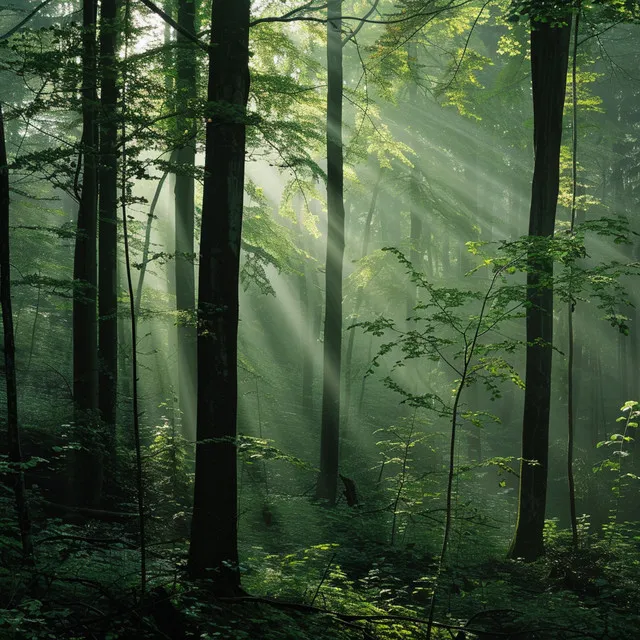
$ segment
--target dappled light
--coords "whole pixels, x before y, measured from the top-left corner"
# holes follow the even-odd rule
[[[3,332],[0,419],[0,639],[159,638],[430,640],[637,640],[639,633],[640,454],[636,440],[640,415],[639,250],[640,5],[637,1],[553,2],[530,0],[299,0],[113,0],[66,2],[22,0],[0,9],[0,296]]]

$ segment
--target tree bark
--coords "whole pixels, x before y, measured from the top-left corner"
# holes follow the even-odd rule
[[[23,557],[26,562],[32,563],[33,549],[31,533],[31,524],[23,471],[18,416],[18,407],[14,332],[11,294],[9,220],[9,174],[2,106],[0,103],[0,302],[2,310],[4,366],[7,400],[7,431],[8,459],[12,466],[13,486],[19,529],[21,537]]]
[[[526,333],[527,339],[523,428],[518,513],[515,536],[509,551],[510,558],[522,557],[529,562],[544,554],[543,537],[547,486],[549,429],[553,328],[553,259],[534,245],[529,256],[527,279]],[[536,22],[531,31],[531,61],[534,117],[534,149],[535,157],[530,214],[529,235],[535,238],[550,238],[554,232],[559,186],[559,163],[570,37],[570,16],[565,26],[554,27],[545,22]]]
[[[97,305],[97,165],[96,160],[97,130],[96,13],[97,9],[95,0],[84,0],[83,6],[82,65],[82,89],[81,93],[83,129],[81,146],[83,163],[82,184],[78,214],[74,255],[72,320],[73,324],[73,391],[76,424],[82,426],[82,435],[86,436],[90,425],[95,424],[98,406]],[[73,471],[70,484],[71,499],[82,504],[95,504],[99,499],[102,481],[102,457],[90,452],[90,447],[88,451],[77,452],[73,457]]]
[[[237,456],[235,444],[237,412],[237,339],[239,312],[239,267],[243,205],[246,134],[246,109],[250,82],[248,41],[250,9],[250,0],[214,0],[212,6],[212,25],[209,67],[208,102],[212,106],[207,118],[204,186],[200,253],[197,354],[198,361],[197,436],[194,506],[188,564],[190,575],[195,578],[211,577],[218,592],[237,592],[240,580],[237,564]]]
[[[343,196],[342,104],[343,71],[342,66],[341,15],[342,0],[328,0],[327,41],[328,86],[327,105],[327,186],[328,220],[326,266],[323,387],[321,422],[320,471],[315,497],[327,500],[331,504],[335,504],[337,492],[339,449],[340,395],[342,324],[342,284],[345,216]]]
[[[117,0],[101,0],[100,6],[99,67],[101,88],[100,103],[100,163],[98,171],[99,195],[99,293],[98,302],[99,324],[98,352],[99,366],[99,409],[104,428],[104,445],[113,465],[114,461],[118,366],[117,368],[117,308],[118,286],[117,276],[118,194],[117,155],[118,122],[117,105],[118,98],[116,56],[117,29]]]
[[[178,377],[178,399],[183,433],[190,439],[195,438],[196,335],[195,316],[194,245],[194,180],[192,172],[195,165],[196,151],[195,145],[196,131],[195,121],[190,111],[192,107],[190,103],[197,97],[196,78],[196,57],[194,45],[178,32],[177,38],[176,79],[177,108],[180,114],[177,118],[178,135],[183,136],[184,143],[176,152],[176,161],[180,167],[175,177],[175,273],[177,325]],[[196,34],[196,0],[180,0],[178,4],[178,24],[190,33]]]

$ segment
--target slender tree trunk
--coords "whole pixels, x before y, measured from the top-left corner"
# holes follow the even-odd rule
[[[547,488],[549,425],[553,333],[553,259],[541,253],[538,245],[530,252],[527,285],[526,333],[527,337],[524,411],[518,513],[515,536],[509,552],[510,558],[521,557],[528,561],[535,560],[544,553],[543,538]],[[570,37],[570,25],[555,27],[549,23],[536,22],[531,32],[531,59],[534,117],[534,148],[535,158],[530,215],[529,234],[535,238],[550,238],[554,232],[559,184],[559,163]]]
[[[442,252],[441,258],[442,274],[445,279],[451,278],[451,270],[450,241],[449,230],[445,228],[443,231],[443,235],[441,252]]]
[[[105,431],[104,442],[112,467],[115,456],[115,433],[118,367],[117,358],[117,304],[118,290],[117,271],[118,197],[117,153],[118,121],[117,106],[118,96],[116,58],[117,22],[117,0],[100,0],[100,47],[99,66],[101,86],[100,107],[100,163],[98,171],[99,195],[99,294],[98,302],[99,322],[98,354],[99,362],[99,408]]]
[[[491,241],[490,232],[485,223],[484,213],[482,205],[483,201],[482,185],[480,167],[480,154],[477,142],[472,140],[469,150],[470,162],[467,168],[466,185],[472,196],[474,220],[478,230],[472,229],[469,240]],[[481,463],[483,455],[482,446],[482,430],[472,423],[467,423],[465,427],[469,460],[476,463]],[[472,379],[467,386],[468,407],[472,411],[482,411],[482,387],[478,380]],[[473,268],[473,261],[464,242],[461,247],[461,272],[460,277],[464,278],[466,273]]]
[[[318,498],[325,499],[331,504],[335,503],[337,490],[339,451],[341,352],[342,334],[342,283],[345,215],[343,196],[342,106],[342,94],[343,74],[342,66],[341,15],[342,0],[328,0],[327,39],[328,88],[327,103],[327,167],[328,224],[326,266],[323,387],[320,453],[320,471],[316,492]]]
[[[243,204],[246,135],[246,109],[250,83],[248,41],[250,9],[250,0],[213,0],[211,43],[209,62],[208,102],[217,106],[207,117],[204,190],[200,252],[197,355],[198,362],[197,435],[194,505],[188,566],[191,577],[212,577],[219,592],[236,592],[239,584],[237,540],[237,457],[235,444],[237,412],[237,339],[239,312],[239,271]]]
[[[352,363],[355,338],[355,330],[350,330],[345,358],[345,372],[344,376],[345,384],[345,392],[344,399],[342,432],[344,437],[347,433],[349,425],[353,382],[352,377]],[[361,252],[361,259],[365,258],[368,254],[373,216],[376,209],[381,180],[384,168],[380,167],[372,195],[371,201],[365,222]],[[357,321],[358,315],[364,300],[364,287],[359,287],[356,293],[356,298],[354,304],[353,320]]]
[[[159,180],[153,197],[151,202],[147,220],[139,273],[136,286],[135,297],[135,307],[136,323],[140,314],[142,296],[147,268],[149,261],[149,254],[151,243],[151,237],[156,208],[164,185],[170,171],[166,170],[162,175]],[[175,151],[170,158],[170,162],[174,161]]]
[[[575,344],[573,315],[576,301],[571,300],[568,304],[568,358],[567,375],[568,379],[567,392],[567,467],[570,516],[573,546],[577,548],[579,542],[578,535],[577,509],[573,463],[574,459],[575,422],[574,407],[574,351]],[[577,116],[578,112],[577,99],[577,58],[580,17],[579,5],[574,22],[574,31],[572,65],[572,200],[570,216],[570,230],[573,235],[576,222],[577,207],[578,179],[577,149],[578,141]]]
[[[73,276],[74,282],[72,315],[73,329],[73,389],[76,424],[83,426],[82,438],[86,439],[87,450],[77,452],[73,457],[74,468],[70,482],[70,491],[73,501],[83,505],[95,505],[99,500],[102,481],[102,457],[92,451],[87,432],[89,426],[96,423],[98,404],[97,308],[97,255],[96,251],[97,229],[97,132],[96,13],[97,9],[95,0],[84,0],[83,6],[82,65],[82,110],[83,130],[81,143],[83,164],[82,187],[78,213]]]
[[[313,413],[313,393],[314,361],[314,345],[317,337],[313,332],[313,323],[311,322],[312,308],[311,300],[312,296],[310,277],[310,267],[305,259],[302,276],[299,280],[299,293],[301,309],[300,345],[301,361],[301,401],[303,414],[307,420],[311,420]],[[303,247],[307,244],[305,238],[302,203],[300,203],[297,216],[298,238],[299,247]]]
[[[190,440],[195,437],[196,336],[195,315],[194,248],[194,179],[192,174],[196,156],[195,142],[196,128],[194,119],[190,112],[192,101],[197,97],[196,80],[196,55],[194,46],[185,36],[177,34],[177,60],[176,96],[180,113],[177,119],[178,134],[184,136],[184,145],[177,150],[177,162],[180,168],[175,177],[175,272],[177,324],[178,378],[178,399],[183,432]],[[197,7],[196,0],[178,0],[178,24],[192,34],[196,34],[196,19]]]
[[[166,70],[175,68],[174,33],[173,28],[165,20],[163,38],[165,47],[162,56],[163,65]],[[165,73],[163,78],[167,101],[173,110],[176,106],[175,94],[174,90],[175,86],[175,79],[173,74]],[[175,0],[164,0],[163,7],[165,13],[175,19],[175,14],[174,10],[175,4]]]
[[[129,243],[127,201],[125,197],[127,186],[126,111],[127,105],[127,64],[131,19],[131,1],[126,0],[125,6],[123,31],[124,35],[124,59],[122,79],[122,116],[121,123],[122,149],[120,178],[121,202],[121,217],[123,237],[123,245],[129,306],[131,338],[130,360],[131,366],[130,374],[132,397],[132,426],[136,463],[135,482],[136,486],[139,530],[140,570],[140,603],[144,603],[145,599],[147,579],[147,546],[145,530],[145,516],[143,464],[140,425],[139,419],[137,347],[137,327],[135,305],[135,298],[132,275]]]
[[[422,271],[424,249],[422,245],[423,239],[423,227],[422,212],[419,204],[422,200],[419,189],[420,181],[420,171],[417,165],[419,154],[411,159],[413,163],[410,182],[410,253],[409,257],[414,269],[418,271]],[[409,42],[407,48],[408,66],[412,74],[411,84],[409,90],[409,98],[410,106],[417,109],[417,47],[415,42]],[[411,282],[409,288],[406,304],[406,314],[407,320],[414,315],[413,311],[417,300],[417,286]],[[412,331],[414,324],[408,321],[407,329]]]
[[[363,413],[364,409],[364,400],[366,388],[367,376],[363,376],[361,380],[359,396],[358,403],[358,417],[362,418]],[[373,336],[374,335],[370,334],[367,349],[367,354],[366,361],[371,362],[373,347]]]
[[[19,431],[17,385],[15,359],[15,347],[11,296],[9,218],[9,174],[2,106],[0,103],[0,303],[2,310],[4,366],[7,404],[7,431],[8,459],[12,466],[12,479],[24,560],[28,563],[32,562],[33,550],[30,515],[26,493]]]

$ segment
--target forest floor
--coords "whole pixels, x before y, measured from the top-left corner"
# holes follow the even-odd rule
[[[243,548],[242,582],[247,594],[229,598],[211,597],[206,583],[194,583],[185,577],[186,540],[149,546],[148,590],[142,607],[139,598],[139,552],[120,524],[102,523],[75,525],[52,519],[35,535],[37,566],[21,566],[15,535],[6,519],[3,524],[0,576],[0,639],[5,640],[38,639],[123,638],[311,640],[371,640],[426,638],[427,618],[435,564],[431,555],[415,545],[403,548],[372,544],[364,549],[357,544],[321,544],[288,553],[266,553],[261,547]],[[579,551],[573,550],[564,531],[547,538],[547,557],[533,564],[500,559],[481,552],[459,554],[455,568],[451,565],[440,575],[432,638],[463,640],[638,640],[640,636],[640,559],[637,530],[629,525],[624,533],[621,526],[607,536],[586,536]]]

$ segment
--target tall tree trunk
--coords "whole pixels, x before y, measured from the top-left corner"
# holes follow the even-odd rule
[[[422,212],[418,204],[422,202],[419,189],[420,183],[420,171],[417,165],[419,154],[416,153],[415,157],[411,158],[413,165],[411,173],[409,194],[410,198],[410,215],[409,258],[415,271],[421,271],[423,266],[423,227]],[[409,90],[409,103],[412,108],[417,109],[417,80],[417,46],[415,42],[410,42],[407,46],[408,69],[413,73]],[[410,282],[406,305],[407,329],[412,330],[415,325],[408,320],[413,314],[416,303],[418,289],[415,283]],[[412,389],[412,392],[418,390]]]
[[[301,308],[300,312],[302,320],[300,328],[301,378],[301,401],[303,414],[306,420],[311,421],[313,414],[313,393],[314,361],[314,347],[317,337],[313,332],[313,324],[311,320],[313,310],[311,301],[313,294],[311,279],[311,269],[306,259],[303,265],[303,272],[299,280],[299,292]],[[304,228],[304,219],[303,206],[301,202],[297,214],[298,242],[301,249],[307,245]]]
[[[342,283],[345,215],[343,196],[342,106],[343,71],[342,66],[341,15],[342,0],[328,0],[327,40],[328,87],[327,104],[327,185],[328,221],[326,265],[324,344],[324,358],[320,456],[320,472],[315,496],[334,504],[337,494],[339,451],[340,395],[342,324]]]
[[[189,554],[189,571],[192,577],[211,577],[220,592],[235,592],[239,584],[237,541],[237,457],[235,444],[237,413],[237,339],[239,312],[239,268],[243,207],[246,134],[246,108],[249,90],[249,0],[213,0],[211,43],[209,62],[208,103],[215,106],[207,116],[204,189],[200,251],[197,354],[198,362],[197,437],[194,506]]]
[[[98,403],[97,309],[97,255],[96,251],[97,227],[97,132],[96,16],[96,0],[84,0],[83,6],[82,65],[82,89],[81,93],[83,129],[81,146],[83,163],[82,186],[78,213],[74,255],[72,320],[73,324],[73,391],[76,424],[83,426],[82,438],[87,440],[86,450],[77,452],[73,457],[74,467],[70,484],[72,500],[85,505],[95,504],[99,499],[102,481],[102,457],[93,452],[88,441],[88,427],[96,422]]]
[[[527,338],[525,391],[518,513],[515,536],[509,551],[510,558],[521,557],[530,562],[544,554],[543,537],[547,486],[549,426],[553,329],[553,258],[540,254],[540,246],[534,247],[529,257],[527,284],[526,334]],[[535,159],[530,213],[529,236],[549,239],[554,232],[559,186],[559,163],[570,37],[570,24],[556,27],[547,22],[536,22],[531,29],[531,57],[534,121],[534,147]]]
[[[345,373],[344,377],[345,385],[342,431],[345,438],[349,425],[353,382],[352,377],[352,367],[353,353],[355,341],[355,330],[350,330],[345,357]],[[361,251],[361,259],[365,258],[369,251],[369,246],[373,216],[376,209],[381,180],[384,169],[380,167],[378,173],[365,223]],[[362,286],[357,289],[354,305],[353,320],[357,321],[359,312],[364,300],[364,287]]]
[[[164,185],[170,171],[164,171],[158,182],[152,199],[147,217],[143,246],[135,295],[135,314],[137,323],[141,310],[141,303],[147,269],[147,266],[150,261],[149,256],[151,244],[151,236],[153,228],[153,221],[156,219],[155,212]],[[173,163],[176,153],[175,150],[170,157],[169,161]]]
[[[177,119],[178,134],[184,137],[184,143],[176,152],[176,161],[180,167],[175,177],[175,273],[177,325],[178,379],[178,399],[183,432],[190,440],[195,437],[196,334],[195,319],[194,246],[194,179],[192,173],[195,163],[196,151],[195,147],[196,127],[191,111],[191,103],[196,97],[196,57],[194,45],[178,32],[176,66],[177,70],[176,87],[177,108],[180,114]],[[190,33],[196,34],[196,0],[178,0],[178,24]]]
[[[101,0],[100,7],[99,67],[101,87],[100,104],[100,163],[98,171],[99,193],[99,294],[98,301],[99,323],[98,353],[99,363],[99,409],[105,430],[104,443],[112,465],[114,464],[117,385],[118,368],[117,357],[117,305],[118,289],[117,272],[118,198],[117,153],[118,121],[117,106],[118,96],[116,58],[117,24],[117,0]]]
[[[576,495],[573,463],[574,463],[575,420],[574,403],[574,357],[575,347],[573,315],[575,307],[575,301],[571,300],[567,305],[568,325],[567,402],[567,466],[570,519],[572,530],[572,544],[577,548],[579,544]],[[574,22],[572,66],[572,81],[571,86],[572,98],[572,201],[570,215],[570,230],[573,235],[577,217],[578,175],[578,164],[577,160],[578,138],[577,118],[578,114],[577,93],[577,53],[579,44],[580,4]]]
[[[482,241],[491,242],[491,226],[487,225],[484,214],[482,184],[480,165],[481,158],[478,142],[471,140],[468,151],[471,159],[465,170],[466,186],[472,197],[474,224],[479,230],[471,229],[469,241]],[[482,441],[482,432],[479,427],[469,422],[463,427],[467,437],[467,449],[469,460],[475,463],[481,463],[483,458]],[[480,411],[485,407],[482,407],[482,391],[481,382],[472,378],[467,385],[466,395],[468,408],[472,411]],[[464,242],[460,248],[461,254],[461,272],[460,277],[464,278],[466,273],[472,269],[474,265],[470,255]]]
[[[7,429],[8,459],[12,466],[13,486],[24,560],[28,563],[32,562],[33,550],[29,509],[26,494],[18,421],[18,408],[14,334],[11,293],[10,263],[9,216],[9,174],[2,106],[0,103],[0,304],[2,309],[4,367],[7,403]]]

